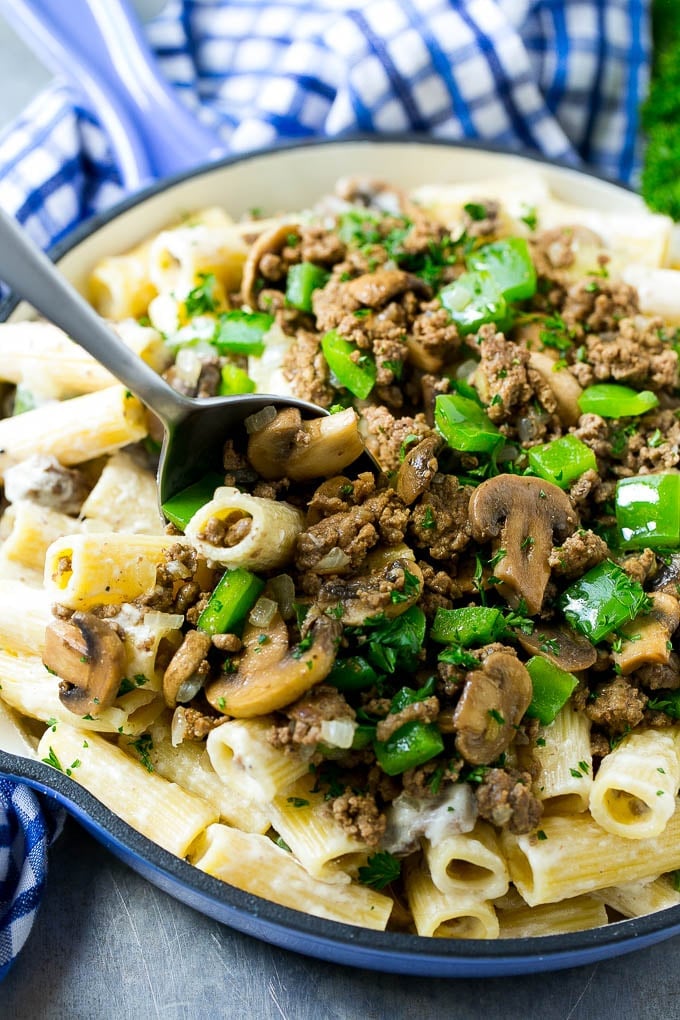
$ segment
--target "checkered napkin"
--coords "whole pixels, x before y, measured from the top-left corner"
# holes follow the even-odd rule
[[[576,164],[585,163],[626,182],[634,177],[639,157],[638,108],[646,90],[649,58],[648,0],[281,0],[171,0],[147,31],[163,72],[189,107],[218,132],[229,152],[256,150],[279,140],[364,132],[416,132],[447,139],[478,138]],[[106,137],[76,91],[58,82],[40,96],[0,140],[0,205],[23,222],[37,241],[47,248],[88,216],[113,204],[126,190],[108,147]],[[28,790],[0,780],[0,977],[27,937],[45,879],[47,831],[36,796]]]

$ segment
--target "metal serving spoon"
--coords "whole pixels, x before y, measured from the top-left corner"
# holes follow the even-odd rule
[[[0,278],[103,365],[150,408],[162,422],[165,431],[158,471],[159,500],[162,504],[212,469],[220,470],[224,439],[243,423],[244,419],[267,406],[298,408],[304,417],[326,416],[328,412],[314,404],[292,397],[262,394],[247,394],[220,398],[198,399],[185,397],[176,391],[124,344],[87,302],[66,280],[16,221],[0,209]]]

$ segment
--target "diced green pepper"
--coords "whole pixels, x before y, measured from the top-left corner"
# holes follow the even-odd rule
[[[536,474],[565,490],[586,471],[598,469],[595,455],[589,447],[573,434],[568,434],[560,438],[547,443],[530,448],[528,452],[529,465]]]
[[[621,479],[617,482],[615,509],[618,528],[623,543],[632,548],[677,548],[680,544],[680,474],[668,473],[641,475]]]
[[[200,508],[212,499],[216,488],[224,484],[224,475],[215,472],[211,472],[198,481],[172,497],[162,505],[162,510],[166,518],[177,527],[184,531],[189,521]]]
[[[523,238],[509,238],[484,245],[470,253],[466,259],[467,268],[472,271],[486,270],[491,274],[505,300],[509,302],[525,300],[532,297],[536,290],[536,272],[527,241]]]
[[[377,375],[377,369],[374,359],[367,353],[359,353],[358,360],[354,360],[358,353],[358,348],[334,331],[330,331],[322,338],[322,350],[331,371],[339,384],[361,399],[368,397],[375,383]]]
[[[578,400],[578,406],[582,413],[593,413],[605,418],[617,418],[641,415],[658,406],[659,401],[656,395],[648,390],[638,391],[628,386],[610,383],[594,384],[585,389]]]
[[[432,723],[424,723],[418,720],[411,720],[399,728],[384,742],[376,740],[373,746],[378,763],[384,772],[392,776],[397,775],[423,764],[444,751],[444,743],[438,727]]]
[[[490,420],[483,408],[475,401],[455,393],[437,395],[435,402],[435,423],[438,430],[451,448],[460,451],[493,454],[504,444],[504,437]]]
[[[497,640],[506,628],[502,612],[498,608],[478,606],[472,606],[453,609],[437,608],[429,637],[438,642],[455,644],[465,648],[475,645],[483,645]]]
[[[324,287],[330,277],[329,272],[311,262],[302,262],[291,266],[288,272],[286,286],[286,303],[290,306],[306,312],[312,312],[312,291]]]
[[[364,724],[360,724],[356,727],[351,747],[354,750],[362,750],[371,745],[375,738],[376,726]]]
[[[33,392],[20,382],[16,387],[12,409],[12,416],[17,416],[26,412],[34,409],[38,406]]]
[[[538,719],[544,725],[548,725],[553,722],[561,708],[565,705],[578,683],[577,678],[572,674],[562,669],[547,659],[541,656],[534,656],[525,664],[532,681],[533,691],[532,701],[526,711],[526,715]]]
[[[226,363],[221,370],[221,381],[219,389],[219,395],[224,396],[254,392],[256,388],[256,384],[254,380],[250,378],[244,369],[231,363]]]
[[[272,326],[274,319],[271,314],[260,312],[248,312],[241,310],[233,310],[220,315],[215,334],[211,342],[216,347],[220,354],[238,354],[260,356],[264,351],[265,346],[263,340],[264,336]]]
[[[259,597],[264,587],[264,581],[244,568],[239,567],[225,572],[212,593],[207,605],[200,615],[196,624],[197,628],[211,635],[230,632],[242,624],[246,616]]]
[[[374,685],[378,682],[379,676],[367,660],[360,656],[337,659],[324,682],[342,691],[353,691],[365,689]]]
[[[606,560],[591,569],[565,591],[560,601],[563,614],[572,627],[595,644],[623,624],[633,619],[649,605],[649,598],[639,583],[631,579],[622,568],[610,560]]]
[[[442,289],[439,294],[439,299],[462,335],[466,335],[475,332],[484,324],[494,322],[499,329],[503,329],[509,322],[507,302],[492,274],[484,270],[466,272]]]

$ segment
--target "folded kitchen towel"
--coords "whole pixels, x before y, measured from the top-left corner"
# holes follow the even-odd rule
[[[634,179],[639,160],[638,109],[647,87],[650,46],[648,0],[315,0],[280,0],[172,0],[146,30],[163,72],[186,104],[219,133],[229,153],[260,149],[281,140],[332,137],[355,132],[419,133],[446,139],[476,138],[578,165],[585,164],[623,182]],[[0,138],[0,206],[17,217],[40,244],[47,248],[87,217],[110,206],[125,193],[106,136],[76,90],[56,80]],[[0,780],[0,977],[28,935],[45,879],[48,830],[34,793]]]

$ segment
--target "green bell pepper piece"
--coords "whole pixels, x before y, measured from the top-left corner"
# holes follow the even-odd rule
[[[659,401],[656,395],[648,390],[638,391],[628,386],[610,383],[594,384],[584,390],[577,402],[582,413],[594,413],[605,418],[617,418],[641,415],[658,406]]]
[[[578,683],[577,678],[572,674],[562,669],[542,656],[534,656],[525,664],[532,680],[533,690],[532,700],[526,711],[526,715],[538,719],[544,725],[548,725],[553,722],[561,708],[565,705]]]
[[[455,644],[465,648],[475,645],[483,645],[497,640],[506,629],[505,620],[500,609],[491,607],[472,606],[453,609],[437,608],[430,634],[431,639],[438,642]]]
[[[435,422],[437,429],[452,449],[459,451],[493,454],[504,444],[504,437],[490,420],[483,408],[475,401],[457,394],[439,394],[435,401]]]
[[[190,520],[199,509],[213,498],[216,488],[224,484],[224,475],[216,472],[211,472],[197,482],[182,490],[163,504],[162,509],[165,516],[170,522],[183,531]]]
[[[21,383],[18,383],[16,387],[12,409],[12,416],[17,416],[26,412],[34,409],[38,406],[36,400],[34,393]]]
[[[355,730],[351,748],[353,750],[362,750],[370,746],[375,739],[376,726],[364,724],[359,724]]]
[[[573,628],[594,643],[600,641],[623,624],[634,619],[649,603],[649,599],[640,584],[629,577],[622,568],[610,560],[604,560],[566,589],[562,596],[560,603],[565,618]]]
[[[243,568],[239,567],[225,572],[215,588],[205,608],[198,618],[197,628],[211,635],[230,632],[242,624],[246,616],[261,594],[265,581]]]
[[[221,370],[221,381],[219,389],[219,395],[224,396],[254,392],[256,388],[256,384],[254,380],[250,378],[244,369],[231,363],[226,363]]]
[[[307,312],[312,312],[312,292],[325,286],[330,277],[330,273],[316,264],[309,262],[302,262],[292,265],[288,270],[285,296],[287,304],[291,307]]]
[[[365,658],[357,656],[341,659],[337,659],[324,682],[342,691],[353,691],[362,690],[373,686],[379,681],[379,675]]]
[[[510,238],[486,244],[467,255],[466,262],[468,270],[475,271],[484,270],[490,273],[501,293],[507,302],[526,300],[535,294],[537,282],[536,272],[527,241],[523,238]]]
[[[444,751],[444,743],[438,727],[433,723],[424,723],[418,720],[412,720],[399,728],[385,741],[374,740],[374,751],[379,765],[386,774],[394,776],[423,764]]]
[[[217,349],[220,354],[237,354],[259,356],[264,352],[265,346],[263,340],[264,335],[271,327],[274,321],[274,317],[268,313],[233,310],[220,315],[214,337],[211,342]]]
[[[436,676],[431,676],[421,688],[416,689],[404,686],[393,696],[390,707],[390,713],[396,713],[400,711],[408,705],[416,703],[434,695],[436,686]]]
[[[660,473],[635,476],[618,480],[616,489],[615,510],[620,537],[624,544],[632,548],[677,548],[680,544],[680,473]]]
[[[377,369],[374,359],[368,354],[362,353],[356,362],[352,357],[359,350],[356,346],[343,338],[335,331],[330,331],[323,337],[321,342],[322,350],[331,371],[339,384],[361,399],[367,398],[374,386],[377,375]]]
[[[529,465],[535,474],[555,484],[565,490],[584,473],[589,469],[597,470],[597,463],[595,454],[585,443],[571,433],[548,443],[530,448],[528,452]]]
[[[440,291],[439,298],[442,305],[446,309],[462,336],[478,331],[481,326],[494,321],[498,329],[504,329],[509,321],[507,302],[492,274],[484,270],[464,273]]]

